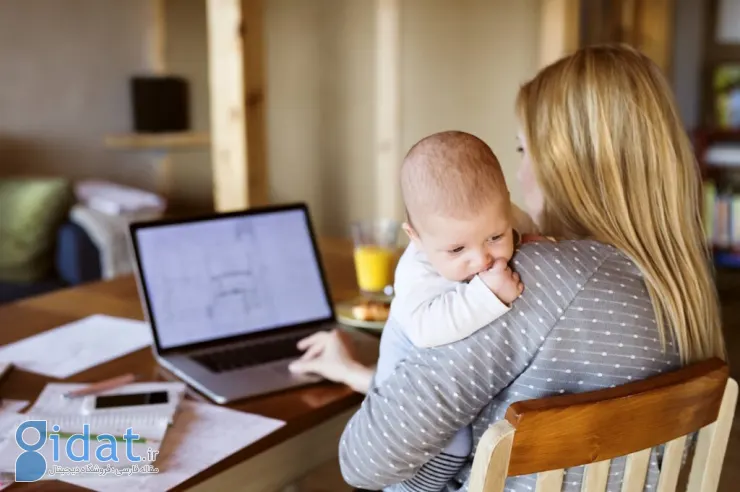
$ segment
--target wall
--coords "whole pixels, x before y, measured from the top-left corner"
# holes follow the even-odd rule
[[[109,151],[102,146],[105,133],[129,131],[131,125],[127,78],[132,74],[146,70],[148,61],[144,55],[147,39],[145,27],[150,8],[148,0],[65,0],[60,2],[44,0],[3,0],[0,4],[0,173],[63,174],[72,178],[103,177],[151,189],[155,178],[155,170],[148,156]]]
[[[347,233],[347,223],[353,218],[363,215],[374,206],[373,172],[374,62],[374,3],[363,0],[273,0],[266,2],[267,112],[268,156],[272,201],[304,200],[308,202],[320,231],[337,234]]]
[[[402,12],[402,105],[402,148],[406,149],[425,135],[445,129],[464,130],[479,136],[490,145],[501,161],[514,201],[520,202],[521,192],[515,178],[519,160],[516,151],[516,119],[514,115],[514,102],[519,86],[537,72],[540,0],[516,1],[465,0],[453,2],[445,0],[405,0]]]
[[[165,64],[166,71],[183,77],[188,81],[189,95],[189,107],[191,128],[196,131],[207,131],[209,127],[209,112],[207,58],[207,32],[205,20],[206,13],[205,0],[171,0],[166,3],[164,30],[166,35]],[[212,206],[213,198],[210,158],[210,151],[206,148],[175,152],[171,154],[170,201],[174,207],[183,208],[208,209]]]
[[[374,2],[365,0],[271,0],[266,3],[267,48],[269,165],[273,200],[280,201],[299,199],[308,201],[321,230],[330,233],[346,233],[349,221],[374,213],[374,191]],[[522,196],[515,179],[517,160],[515,149],[516,123],[512,107],[519,84],[536,72],[540,1],[440,0],[403,0],[401,10],[401,144],[404,151],[425,135],[448,128],[469,131],[486,140],[500,157],[516,201]]]
[[[681,116],[687,129],[692,130],[700,124],[701,118],[702,70],[706,17],[705,0],[683,0],[675,3],[674,33],[672,73],[670,74],[677,102]]]
[[[62,3],[42,0],[5,0],[0,10],[0,136],[24,143],[18,152],[2,151],[0,165],[7,167],[9,160],[35,172],[62,173],[74,177],[98,176],[154,189],[156,172],[152,154],[105,151],[101,142],[105,133],[128,131],[130,123],[126,77],[149,67],[146,33],[153,16],[148,0],[66,0]],[[344,235],[351,220],[371,214],[374,208],[375,1],[368,0],[265,0],[268,159],[273,202],[307,200],[320,232]],[[425,134],[452,128],[469,131],[487,140],[502,161],[515,201],[521,196],[516,179],[514,98],[519,84],[536,72],[540,0],[402,0],[401,9],[401,145],[403,152]],[[185,76],[190,80],[193,128],[208,129],[207,61],[204,0],[171,0],[167,2],[167,70]],[[208,151],[172,154],[173,202],[195,208],[208,208],[213,203]]]
[[[270,0],[265,2],[267,109],[266,123],[271,196],[274,202],[307,201],[320,232],[345,235],[350,221],[374,212],[374,164],[375,2],[366,0]],[[540,1],[440,0],[403,0],[401,13],[402,41],[401,65],[402,147],[404,151],[424,135],[451,127],[472,132],[488,141],[503,163],[515,201],[522,197],[516,181],[515,126],[512,104],[519,84],[536,71]],[[197,126],[206,126],[207,101],[206,54],[199,41],[205,37],[202,0],[181,0],[169,3],[168,67],[174,72],[187,75],[193,82]],[[203,184],[210,179],[207,153],[177,156],[174,168],[176,186],[201,202],[211,200]]]

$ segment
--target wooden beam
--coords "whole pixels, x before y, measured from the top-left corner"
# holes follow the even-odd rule
[[[402,219],[404,212],[400,190],[399,170],[401,161],[400,96],[400,0],[376,0],[376,153],[375,157],[376,169],[376,217],[383,218]]]
[[[543,0],[542,5],[540,31],[540,67],[546,66],[578,49],[580,41],[580,0]]]
[[[264,116],[263,21],[263,9],[262,0],[207,0],[212,166],[214,193],[214,206],[217,211],[238,210],[269,202],[268,189]]]
[[[167,48],[167,5],[166,0],[154,0],[149,3],[150,13],[150,20],[147,32],[149,67],[153,75],[164,76],[167,72],[167,58],[166,54]],[[169,201],[174,197],[172,187],[174,174],[172,156],[166,152],[158,152],[152,156],[155,171],[157,192]],[[106,145],[110,142],[106,138]]]
[[[155,0],[150,3],[152,19],[148,27],[148,36],[150,47],[148,51],[150,56],[150,64],[153,73],[157,75],[164,75],[167,69],[166,65],[167,35],[166,10],[166,0]]]
[[[635,27],[637,40],[636,46],[656,63],[666,75],[669,75],[672,68],[673,33],[674,23],[674,0],[651,0],[637,2]]]

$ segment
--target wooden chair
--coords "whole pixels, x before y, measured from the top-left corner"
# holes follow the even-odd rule
[[[666,444],[657,492],[676,491],[687,436],[698,431],[687,487],[689,492],[711,492],[717,489],[738,395],[738,384],[728,377],[728,366],[720,359],[711,359],[671,373],[609,389],[585,393],[544,398],[512,404],[507,411],[506,420],[498,421],[485,432],[476,448],[470,480],[470,492],[502,492],[507,476],[538,474],[536,492],[561,491],[565,468],[586,465],[583,487],[584,492],[605,492],[611,458],[627,456],[622,492],[643,491],[652,447]]]

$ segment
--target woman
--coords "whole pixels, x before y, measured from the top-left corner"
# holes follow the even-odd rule
[[[465,340],[437,349],[420,350],[398,366],[394,374],[370,392],[344,432],[340,446],[340,462],[346,481],[358,487],[375,489],[406,481],[406,487],[422,490],[437,488],[425,463],[438,454],[457,429],[472,422],[475,444],[491,423],[502,418],[512,401],[614,386],[714,356],[724,357],[719,312],[699,211],[700,184],[694,157],[663,75],[647,57],[628,47],[588,47],[547,67],[520,89],[516,106],[521,128],[519,135],[522,164],[519,174],[528,211],[544,234],[564,238],[556,243],[544,242],[524,245],[513,259],[526,290],[508,314]],[[322,343],[337,336],[321,335],[308,342],[315,371],[334,376],[332,361],[341,343],[322,351]],[[513,477],[507,483],[507,490],[534,490],[535,477]],[[624,470],[624,459],[612,462],[608,489],[617,490]],[[564,490],[580,490],[583,469],[567,470]],[[658,458],[653,452],[648,475],[648,485],[657,485]],[[465,486],[469,468],[447,486]],[[368,368],[346,371],[365,381]]]

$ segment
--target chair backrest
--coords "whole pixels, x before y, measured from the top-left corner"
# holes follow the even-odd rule
[[[737,383],[730,377],[727,365],[719,359],[710,359],[670,373],[604,390],[518,402],[510,406],[504,420],[495,423],[483,435],[476,449],[470,481],[470,492],[501,492],[508,476],[538,474],[536,492],[561,491],[564,469],[586,464],[583,489],[587,492],[605,492],[611,459],[622,456],[628,456],[622,492],[643,491],[652,447],[666,443],[658,491],[667,492],[676,490],[687,436],[699,430],[688,485],[688,491],[716,492],[739,391]]]

